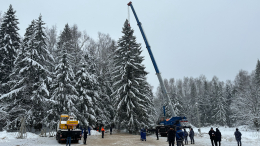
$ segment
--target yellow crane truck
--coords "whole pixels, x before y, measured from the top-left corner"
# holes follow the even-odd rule
[[[81,140],[82,133],[81,129],[77,129],[77,125],[79,124],[79,120],[78,122],[73,116],[70,116],[66,114],[62,114],[61,116],[60,114],[60,119],[57,125],[56,141],[57,139],[60,144],[62,142],[60,141],[67,140],[67,136],[68,130],[69,128],[71,132],[71,140],[75,142],[78,142],[78,140]]]

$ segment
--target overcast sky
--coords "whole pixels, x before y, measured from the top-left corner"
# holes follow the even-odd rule
[[[256,63],[260,55],[260,0],[216,0],[218,1],[202,0],[132,0],[136,12],[143,26],[156,61],[163,78],[171,79],[169,78],[181,79],[184,77],[198,77],[202,74],[206,76],[209,81],[214,75],[218,77],[220,81],[233,80],[241,68],[250,72],[255,69]],[[20,35],[24,36],[25,30],[33,19],[37,19],[40,14],[47,27],[48,26],[56,25],[59,31],[63,29],[67,22],[70,26],[76,23],[81,31],[85,30],[92,38],[97,39],[97,32],[108,33],[113,39],[118,40],[122,35],[122,28],[125,21],[128,17],[128,8],[127,4],[130,0],[28,0],[0,0],[0,11],[6,12],[11,3],[16,13],[16,15],[19,20]],[[159,83],[154,69],[132,11],[130,12],[130,22],[132,27],[135,31],[134,34],[137,38],[137,42],[142,44],[143,54],[145,57],[144,65],[149,73],[148,77],[148,81],[152,86],[157,87]]]

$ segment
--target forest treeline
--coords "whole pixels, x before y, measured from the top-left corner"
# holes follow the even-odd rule
[[[54,128],[61,114],[70,114],[77,118],[82,126],[90,125],[95,127],[97,123],[107,126],[113,125],[120,129],[126,129],[131,133],[136,132],[141,128],[155,126],[158,119],[162,114],[162,104],[166,105],[167,117],[171,117],[166,104],[163,100],[160,87],[158,87],[155,95],[153,95],[152,88],[147,81],[145,67],[142,63],[145,57],[141,56],[142,49],[140,44],[136,42],[133,29],[128,24],[127,20],[123,23],[122,37],[115,40],[107,34],[99,33],[96,40],[92,38],[84,31],[80,31],[77,26],[66,24],[61,33],[57,33],[57,26],[47,27],[42,16],[30,22],[22,38],[18,33],[19,19],[15,17],[15,12],[10,4],[9,10],[0,16],[0,129],[16,129],[22,116],[26,118],[26,126],[35,127],[40,124],[47,127]],[[241,70],[233,81],[221,82],[215,76],[210,82],[203,75],[198,78],[192,78],[185,77],[181,80],[169,79],[164,81],[176,112],[179,116],[186,116],[192,125],[198,126],[219,125],[235,126],[244,124],[259,127],[260,96],[260,65],[258,60],[256,70],[251,73]]]

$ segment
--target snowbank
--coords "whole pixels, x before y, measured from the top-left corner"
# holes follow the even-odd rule
[[[91,135],[101,135],[101,132],[99,132],[95,130],[91,130],[90,134],[91,132]]]
[[[11,132],[4,131],[0,132],[0,142],[9,142],[10,140],[17,139],[18,132]],[[27,140],[28,139],[38,138],[39,136],[35,134],[30,132],[26,132],[27,136]]]
[[[240,126],[238,128],[242,135],[242,142],[245,143],[249,144],[250,142],[252,145],[256,144],[256,142],[260,140],[260,132],[258,132],[251,130],[245,126]],[[236,144],[236,140],[234,134],[234,133],[236,130],[237,129],[233,127],[231,128],[227,127],[213,127],[214,131],[216,131],[216,128],[218,128],[220,130],[222,137],[222,142],[230,145],[235,144]],[[211,127],[202,127],[201,130],[202,135],[202,139],[210,139],[208,133]],[[197,133],[198,135],[198,128],[193,128],[196,135]],[[209,140],[205,143],[207,143],[207,145]]]

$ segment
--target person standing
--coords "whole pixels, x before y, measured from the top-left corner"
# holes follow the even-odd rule
[[[176,131],[172,128],[169,129],[171,130],[168,130],[167,134],[168,132],[168,138],[169,146],[174,146],[175,139],[176,133]]]
[[[89,125],[88,127],[88,131],[89,135],[91,135],[90,130],[91,132],[91,129]]]
[[[110,135],[112,135],[112,126],[110,126]]]
[[[159,128],[156,128],[156,132],[157,140],[159,140]]]
[[[186,129],[184,129],[184,135],[185,145],[188,144],[188,138],[187,140],[188,135],[188,131],[187,133]]]
[[[240,131],[239,132],[237,127],[236,130],[234,134],[238,144],[238,146],[242,146],[241,141],[241,137],[242,135]]]
[[[193,128],[190,128],[190,131],[189,136],[191,140],[191,144],[194,144],[194,133]]]
[[[215,134],[215,132],[212,127],[211,129],[208,134],[209,134],[211,140],[212,146],[214,146]]]
[[[217,146],[218,141],[219,142],[219,146],[221,146],[221,133],[218,128],[216,128],[216,132],[215,137],[216,135],[215,140],[215,146]]]
[[[102,133],[102,138],[104,138],[104,134],[105,130],[103,126],[102,127],[101,129]]]
[[[176,136],[177,146],[183,146],[184,133],[181,128],[177,127]]]
[[[88,133],[85,127],[84,129],[84,140],[83,142],[86,146],[87,135]]]
[[[66,146],[68,145],[69,142],[69,146],[71,145],[71,133],[70,129],[68,129],[67,138]]]

